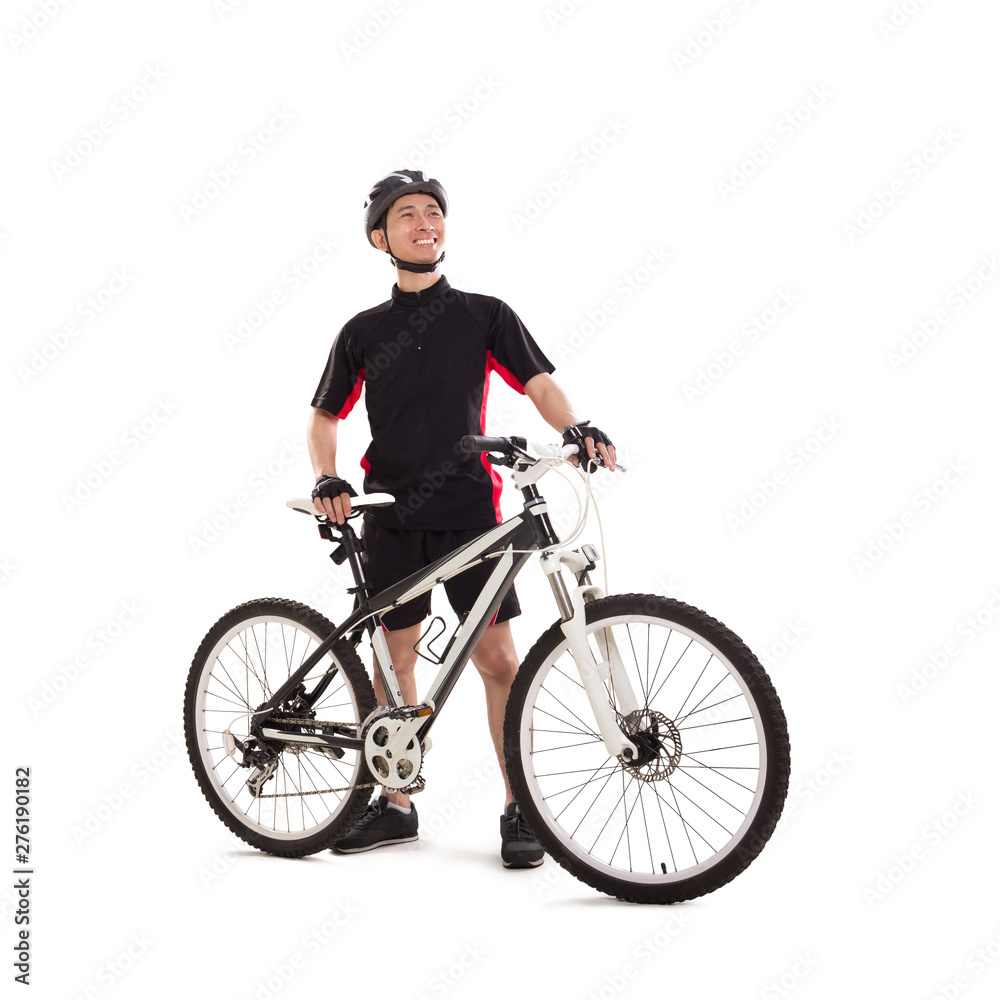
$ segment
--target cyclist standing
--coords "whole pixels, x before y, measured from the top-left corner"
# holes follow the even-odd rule
[[[546,423],[563,432],[563,441],[585,445],[587,455],[615,468],[615,449],[605,434],[576,416],[551,374],[553,368],[511,308],[497,298],[455,290],[437,269],[443,259],[448,198],[440,183],[419,171],[399,170],[377,181],[365,203],[365,228],[370,245],[387,254],[398,275],[389,300],[350,319],[337,335],[313,401],[308,430],[309,450],[317,481],[313,496],[316,509],[343,524],[355,492],[336,470],[337,424],[351,412],[364,386],[372,440],[362,460],[365,493],[386,492],[397,498],[394,506],[366,510],[362,534],[364,566],[376,593],[481,534],[501,520],[499,500],[503,480],[484,456],[460,453],[458,443],[465,434],[483,434],[490,373],[495,371],[516,391],[527,394]],[[508,621],[521,612],[512,586],[471,657],[485,684],[488,724],[506,786],[505,808],[501,820],[501,857],[506,867],[536,867],[544,854],[521,815],[507,782],[502,740],[504,709],[519,662]],[[334,848],[347,854],[417,839],[417,814],[407,794],[385,789]],[[430,611],[429,593],[381,616],[386,642],[405,703],[418,703],[414,671],[422,621]],[[444,583],[449,600],[458,616],[471,609],[491,569],[481,564]],[[373,680],[379,705],[387,703],[377,670]]]

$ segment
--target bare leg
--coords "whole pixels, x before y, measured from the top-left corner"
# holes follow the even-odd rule
[[[403,629],[383,632],[405,705],[416,705],[418,697],[414,672],[417,655],[413,648],[420,636],[421,625],[420,624]],[[404,808],[409,807],[409,795],[383,788],[383,792],[390,801]],[[377,667],[374,671],[374,688],[378,705],[388,705]]]
[[[489,627],[472,654],[472,660],[483,680],[485,688],[489,728],[504,780],[506,793],[504,808],[514,800],[506,772],[503,748],[503,723],[507,700],[519,664],[514,645],[509,621]]]

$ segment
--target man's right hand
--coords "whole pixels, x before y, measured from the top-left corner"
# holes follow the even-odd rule
[[[350,496],[358,496],[356,492],[346,481],[335,475],[322,475],[317,481],[316,486],[311,493],[317,513],[324,513],[339,524],[343,524],[351,512]]]

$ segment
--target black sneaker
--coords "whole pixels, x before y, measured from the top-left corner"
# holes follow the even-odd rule
[[[401,813],[397,808],[386,808],[389,804],[386,795],[381,795],[370,804],[354,825],[331,849],[340,853],[361,853],[381,846],[411,842],[417,840],[418,819],[415,807],[411,804],[409,814]]]
[[[501,839],[501,856],[504,866],[510,868],[533,868],[542,864],[544,853],[516,803],[510,803],[500,819]]]

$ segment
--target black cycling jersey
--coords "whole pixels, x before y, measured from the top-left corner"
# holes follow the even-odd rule
[[[497,298],[453,289],[443,275],[421,292],[406,292],[393,285],[391,299],[350,319],[338,334],[312,404],[344,419],[352,410],[364,386],[372,440],[362,460],[365,493],[386,492],[396,496],[396,505],[366,511],[366,519],[386,527],[438,530],[484,528],[501,520],[499,501],[503,478],[484,456],[461,453],[457,444],[465,434],[484,434],[490,372],[495,371],[519,393],[534,375],[555,370],[511,308]]]

